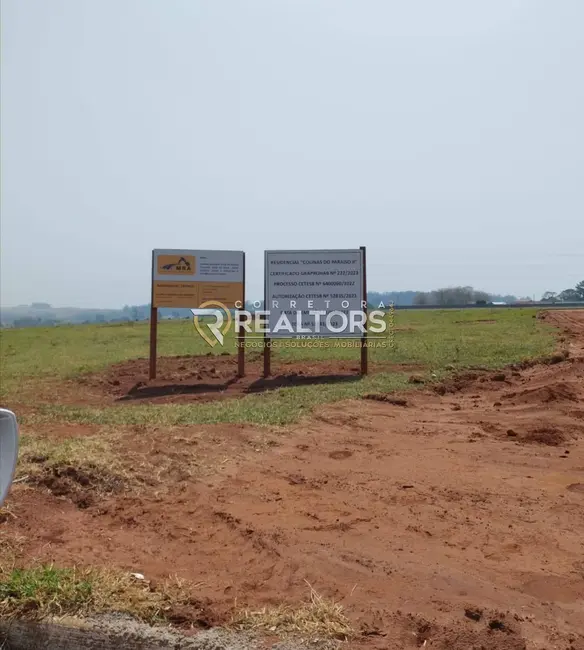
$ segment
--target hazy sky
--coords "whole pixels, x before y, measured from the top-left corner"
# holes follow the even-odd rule
[[[492,291],[531,295],[569,287],[584,278],[584,38],[584,1],[575,0],[2,0],[2,227],[1,300],[4,305],[44,301],[57,305],[106,307],[149,302],[151,248],[201,248],[246,250],[249,298],[262,297],[263,249],[368,247],[368,283],[371,290],[428,289],[464,283]]]

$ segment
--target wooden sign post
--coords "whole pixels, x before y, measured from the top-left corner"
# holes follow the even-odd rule
[[[152,255],[152,265],[151,300],[150,323],[150,343],[149,366],[149,379],[152,380],[156,378],[157,364],[157,332],[158,310],[155,306],[154,295],[154,280],[153,282],[155,267],[155,256],[153,250]]]
[[[367,321],[361,339],[360,371],[362,375],[368,375],[368,358],[367,335]],[[362,306],[366,317],[368,312],[367,293],[366,270],[366,247],[362,246],[360,248],[362,255]]]
[[[263,351],[263,377],[266,378],[271,375],[271,350],[272,344],[271,340],[266,332],[264,332],[263,339],[264,344]],[[270,309],[268,302],[268,292],[267,267],[264,268],[264,302],[263,307],[264,311]],[[264,264],[267,264],[266,259]]]
[[[152,380],[156,378],[157,366],[157,330],[158,312],[157,307],[151,306],[150,321],[150,344],[149,367],[149,379]]]
[[[245,376],[245,329],[241,321],[238,326],[238,330],[236,334],[237,345],[238,371],[237,376],[241,378]],[[243,253],[243,266],[242,289],[241,309],[245,311],[245,253]]]

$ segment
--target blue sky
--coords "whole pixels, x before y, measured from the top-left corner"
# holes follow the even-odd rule
[[[584,278],[584,85],[582,81],[584,3],[579,0],[441,0],[205,0],[2,0],[2,110],[1,301],[5,306],[42,300],[57,305],[112,307],[149,301],[151,249],[155,248],[230,249],[247,251],[248,297],[262,297],[264,249],[367,247],[369,289],[376,290],[428,289],[459,284],[526,296],[566,288]]]

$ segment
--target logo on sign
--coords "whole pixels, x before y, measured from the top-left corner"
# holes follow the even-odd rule
[[[163,255],[159,255],[157,260],[158,272],[160,274],[171,274],[178,275],[195,274],[195,257],[189,255],[185,256]]]
[[[232,321],[231,312],[223,303],[216,301],[208,301],[201,304],[197,310],[191,310],[194,316],[193,321],[195,327],[197,331],[206,342],[213,348],[217,343],[224,345],[224,337],[228,330]],[[199,314],[199,310],[213,310],[211,315],[205,318]]]

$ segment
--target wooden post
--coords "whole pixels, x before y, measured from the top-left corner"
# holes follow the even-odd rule
[[[271,340],[264,334],[263,364],[263,374],[264,378],[270,377],[271,371]]]
[[[156,378],[157,359],[157,327],[158,315],[156,307],[151,307],[150,322],[150,351],[149,374],[149,379],[151,380]]]
[[[241,323],[238,325],[237,340],[238,349],[237,351],[238,363],[238,377],[243,378],[245,375],[245,329]],[[243,280],[242,303],[242,309],[245,310],[245,251],[243,254]]]
[[[365,330],[361,338],[361,359],[360,363],[361,369],[361,375],[368,375],[368,359],[367,336],[367,322],[365,325]],[[365,304],[364,311],[367,317],[367,293],[366,270],[366,246],[360,247],[362,254],[362,288],[363,300]]]
[[[263,375],[265,379],[271,375],[271,341],[268,334],[264,332],[263,365]],[[268,290],[267,282],[268,262],[267,251],[264,254],[264,300],[263,307],[264,311],[268,310],[267,304],[268,304],[267,298]],[[268,320],[268,326],[269,324],[269,318]]]
[[[150,344],[149,367],[149,379],[152,380],[156,378],[157,354],[157,326],[158,318],[157,307],[154,306],[154,283],[155,261],[154,250],[152,256],[151,300],[150,325]]]
[[[238,364],[238,377],[242,379],[245,375],[245,329],[240,324],[237,338],[238,344],[238,350],[237,354],[238,358],[237,362]]]

